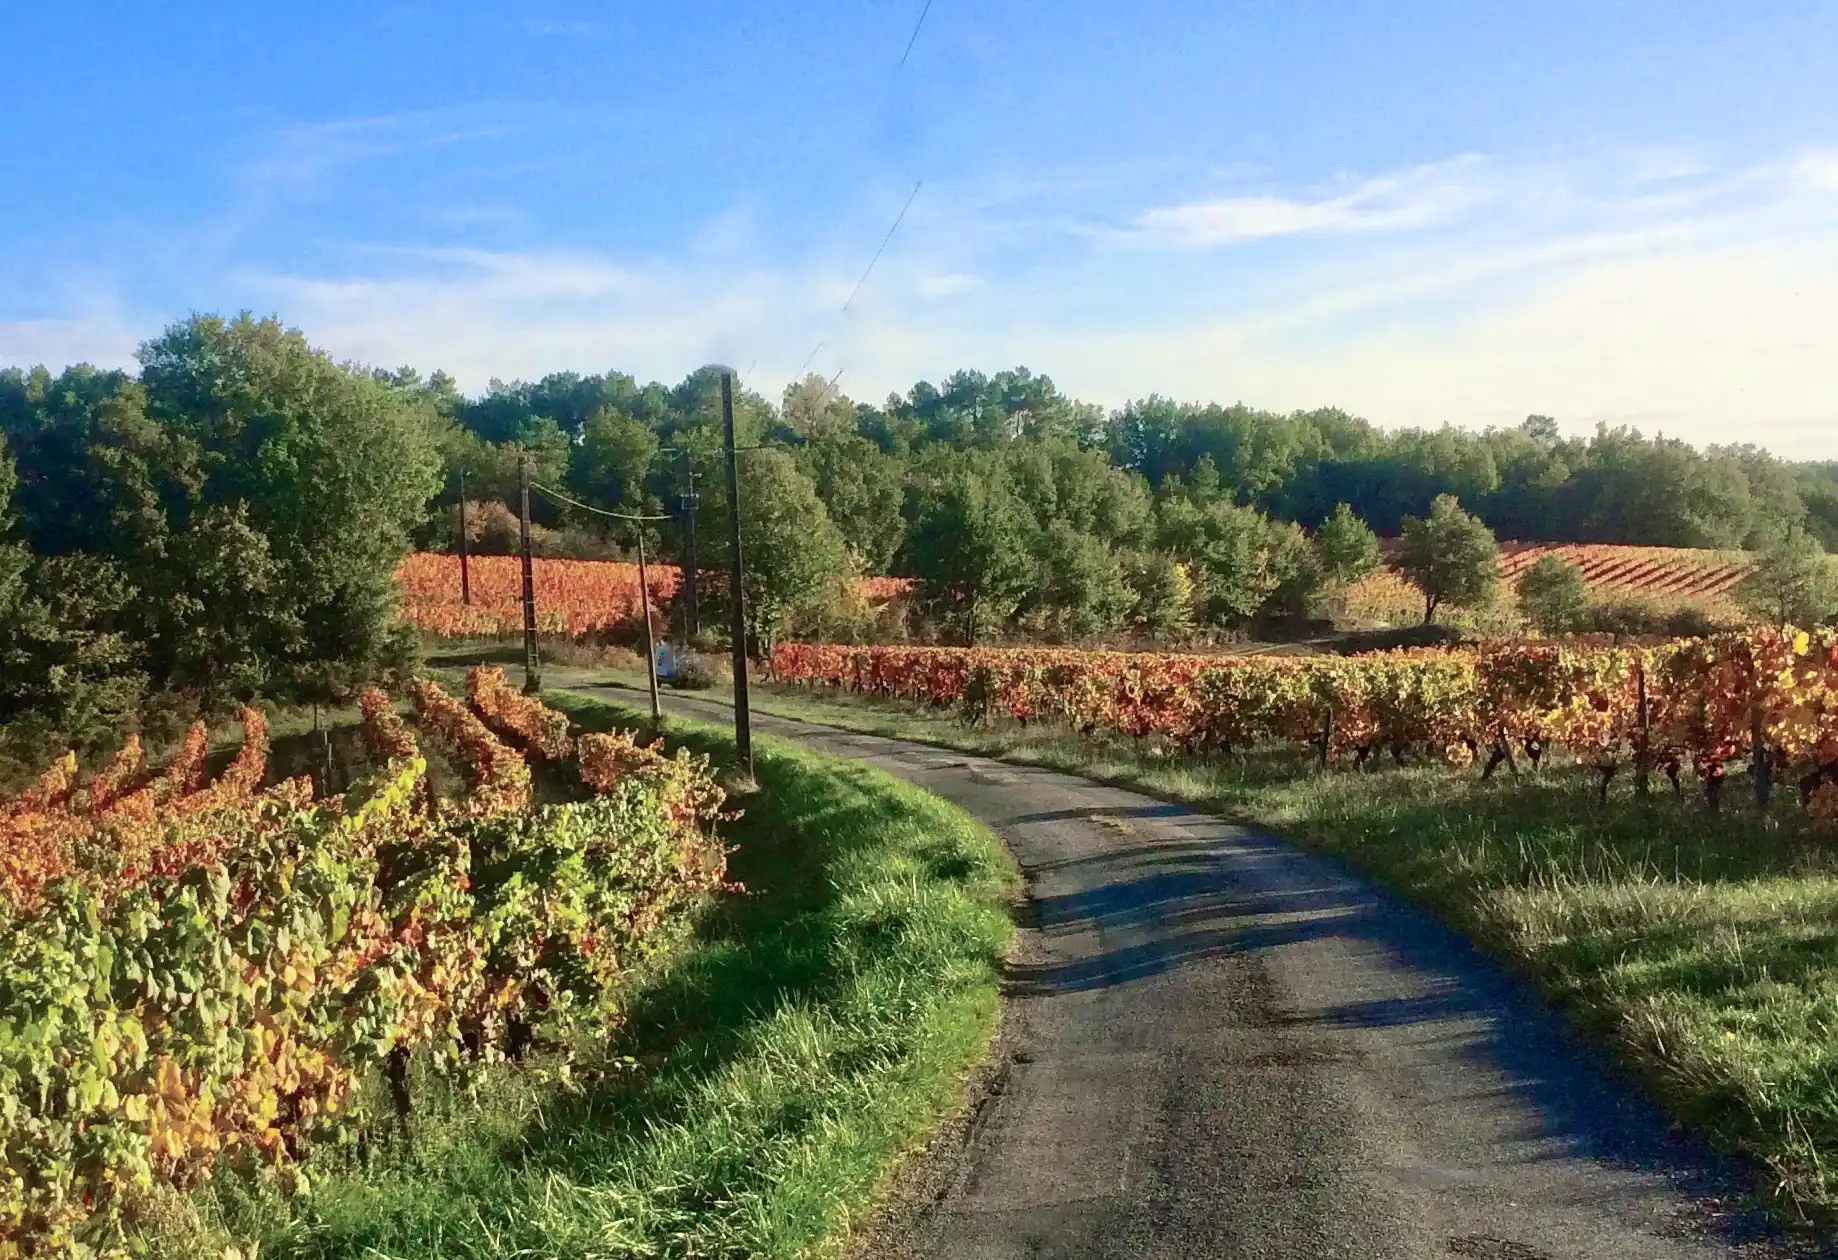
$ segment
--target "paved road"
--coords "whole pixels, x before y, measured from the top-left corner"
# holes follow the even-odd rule
[[[1500,1260],[1674,1260],[1807,1254],[1755,1235],[1751,1218],[1728,1210],[1734,1179],[1567,1036],[1558,1017],[1453,933],[1324,861],[1258,831],[1075,777],[781,719],[757,717],[758,728],[881,767],[961,806],[1003,837],[1026,872],[1034,922],[1011,969],[1005,1074],[978,1116],[913,1174],[924,1183],[869,1250],[875,1257],[1023,1258],[1222,1257],[1371,1260],[1460,1256]],[[671,709],[726,721],[722,705],[671,697]]]

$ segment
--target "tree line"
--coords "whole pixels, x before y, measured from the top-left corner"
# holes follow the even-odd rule
[[[852,636],[874,632],[851,577],[891,573],[918,578],[921,613],[938,633],[972,641],[1006,633],[1075,641],[1127,634],[1154,642],[1319,613],[1378,561],[1377,535],[1403,535],[1407,565],[1425,537],[1442,540],[1422,574],[1427,610],[1481,598],[1493,577],[1448,570],[1450,548],[1482,564],[1478,536],[1718,547],[1838,548],[1838,465],[1792,465],[1749,445],[1703,449],[1617,427],[1568,439],[1544,416],[1504,430],[1384,430],[1335,409],[1285,414],[1149,398],[1110,412],[1063,395],[1048,377],[1021,368],[989,375],[964,370],[871,405],[812,375],[772,400],[743,387],[735,395],[752,634],[760,647],[789,632]],[[107,739],[146,712],[189,714],[258,695],[329,699],[413,654],[394,614],[393,570],[409,546],[452,548],[462,484],[476,548],[512,547],[518,463],[528,461],[538,487],[605,509],[672,517],[650,529],[660,557],[682,558],[691,503],[704,569],[726,564],[719,366],[702,367],[673,387],[619,373],[559,373],[466,396],[450,376],[340,364],[274,319],[191,317],[141,347],[138,370],[0,370],[0,720],[11,737]],[[589,557],[625,554],[632,529],[538,492],[532,513],[544,551]]]
[[[1491,538],[1756,549],[1817,576],[1825,549],[1838,547],[1838,464],[1791,464],[1753,446],[1696,447],[1605,425],[1590,438],[1567,438],[1543,415],[1508,428],[1385,431],[1335,408],[1284,414],[1150,398],[1110,412],[1062,395],[1049,378],[1020,368],[990,376],[966,370],[870,405],[814,374],[788,387],[776,402],[744,389],[735,400],[742,445],[769,448],[746,458],[751,501],[775,501],[774,521],[749,522],[745,550],[764,559],[792,551],[785,579],[757,591],[761,640],[791,628],[830,575],[842,569],[916,577],[937,627],[966,640],[1004,632],[1080,640],[1129,633],[1153,640],[1242,627],[1253,620],[1318,614],[1376,561],[1375,533],[1410,540],[1435,521],[1445,543],[1460,539],[1453,512]],[[452,503],[461,469],[486,498],[507,492],[519,456],[585,500],[653,513],[677,510],[687,489],[719,486],[719,367],[706,367],[672,388],[622,375],[560,373],[463,397],[446,377],[391,373],[393,386],[420,394],[453,422],[445,503]],[[1639,630],[1690,629],[1631,607],[1578,610],[1565,607],[1544,618],[1553,627]],[[1440,606],[1484,603],[1493,590],[1484,576],[1444,577],[1422,568],[1427,620]],[[586,515],[541,508],[557,553],[589,554],[603,536]],[[721,563],[725,506],[704,496],[698,517],[704,563]],[[682,553],[681,528],[669,524],[656,532],[666,555]],[[423,540],[451,546],[452,525],[435,519]],[[498,511],[497,545],[510,546],[514,520]],[[1792,606],[1822,607],[1817,591]],[[834,617],[823,632],[848,632]]]

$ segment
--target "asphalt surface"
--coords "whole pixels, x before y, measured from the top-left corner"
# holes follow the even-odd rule
[[[1014,1258],[1234,1257],[1375,1260],[1460,1256],[1499,1260],[1669,1260],[1826,1254],[1768,1234],[1756,1213],[1737,1207],[1743,1173],[1677,1132],[1526,987],[1433,920],[1347,873],[1268,834],[1077,777],[761,715],[755,728],[878,766],[960,806],[1001,835],[1026,873],[1032,916],[1010,970],[1000,1069],[977,1092],[977,1106],[909,1170],[867,1253],[871,1257]],[[670,696],[669,710],[728,721],[726,706]]]

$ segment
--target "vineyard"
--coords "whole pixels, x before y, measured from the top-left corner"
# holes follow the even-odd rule
[[[1522,574],[1540,559],[1551,555],[1577,566],[1591,595],[1599,599],[1634,599],[1663,607],[1694,606],[1723,619],[1742,620],[1730,597],[1750,566],[1742,553],[1645,546],[1504,542],[1499,545],[1501,580],[1509,592]],[[1357,616],[1394,622],[1410,622],[1422,617],[1422,594],[1394,569],[1383,568],[1354,585],[1348,595],[1348,610]],[[1400,543],[1388,539],[1380,546],[1387,560],[1395,557]]]
[[[514,691],[497,671],[474,671],[464,703],[428,682],[413,685],[414,727],[380,691],[363,696],[364,730],[375,772],[342,797],[318,797],[307,778],[265,786],[268,735],[260,712],[245,711],[242,751],[214,782],[205,782],[206,729],[195,726],[170,765],[153,775],[137,739],[86,781],[66,756],[20,797],[0,801],[0,1231],[0,1257],[106,1245],[137,1198],[158,1187],[185,1190],[230,1158],[298,1181],[308,1153],[410,1115],[410,1057],[462,1075],[484,1064],[564,1052],[575,1035],[617,1025],[622,978],[725,878],[725,850],[714,833],[723,798],[705,759],[667,757],[624,734],[573,735],[565,717]],[[468,790],[448,800],[431,793],[416,728],[464,767]],[[575,789],[564,804],[533,805],[531,765],[522,749]]]
[[[469,562],[470,604],[463,603],[459,557],[423,552],[410,555],[397,573],[405,616],[418,628],[440,637],[511,637],[523,632],[520,558],[496,555],[472,557]],[[539,632],[576,638],[639,623],[642,611],[638,566],[619,562],[534,559],[533,576]],[[648,574],[653,607],[660,610],[677,594],[682,576],[674,565],[650,565]],[[873,605],[903,594],[912,585],[908,579],[862,578],[863,595]]]
[[[1024,723],[1058,723],[1082,732],[1158,739],[1200,754],[1272,743],[1312,749],[1320,762],[1365,765],[1382,754],[1402,763],[1434,757],[1462,766],[1481,760],[1484,775],[1561,752],[1597,771],[1604,796],[1616,775],[1630,769],[1644,791],[1651,772],[1663,772],[1680,793],[1683,775],[1693,773],[1716,808],[1731,769],[1746,762],[1761,784],[1789,782],[1819,822],[1838,826],[1838,632],[1761,631],[1645,648],[1578,642],[1498,643],[1475,649],[1426,649],[1341,657],[1208,657],[1033,649],[978,649],[783,645],[770,662],[775,679],[958,710],[971,720],[1000,716]]]

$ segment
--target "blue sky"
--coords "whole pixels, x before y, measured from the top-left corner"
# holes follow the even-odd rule
[[[276,312],[341,357],[451,371],[468,387],[570,367],[674,380],[706,360],[730,361],[771,394],[809,363],[867,399],[964,367],[1032,366],[1080,396],[1112,405],[1150,392],[1284,408],[1336,404],[1385,424],[1512,423],[1537,410],[1581,432],[1606,419],[1705,441],[1758,441],[1795,457],[1838,458],[1838,6],[1824,0],[1741,3],[1276,3],[934,0],[905,65],[899,60],[924,2],[227,4],[0,0],[10,58],[0,101],[0,363],[129,362],[136,343],[192,309]],[[847,314],[839,310],[915,183],[924,182],[902,226]]]

